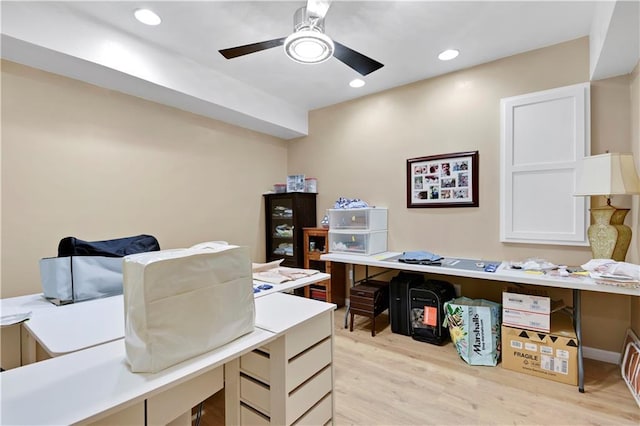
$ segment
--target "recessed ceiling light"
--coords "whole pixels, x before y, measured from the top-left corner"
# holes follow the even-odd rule
[[[139,21],[147,25],[151,25],[153,26],[161,24],[161,18],[157,14],[152,11],[148,9],[137,9],[134,13],[135,18]]]
[[[449,49],[442,52],[438,55],[438,58],[443,61],[445,61],[450,60],[456,58],[459,54],[459,50]]]
[[[349,84],[350,86],[354,88],[358,88],[364,86],[365,84],[365,82],[363,80],[359,79],[353,79]]]

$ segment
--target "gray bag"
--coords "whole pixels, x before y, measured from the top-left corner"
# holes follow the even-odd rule
[[[123,294],[122,266],[123,262],[123,257],[85,256],[69,256],[64,257],[46,258],[40,260],[40,270],[41,280],[44,296],[54,303],[58,305]]]
[[[123,294],[123,278],[122,271],[123,257],[127,255],[160,250],[159,244],[156,238],[150,235],[143,234],[135,236],[99,241],[87,241],[72,237],[65,237],[58,244],[58,258],[45,258],[40,261],[40,270],[42,287],[46,298],[58,305]]]

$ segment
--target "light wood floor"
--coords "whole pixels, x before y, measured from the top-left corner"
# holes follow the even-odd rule
[[[621,377],[618,366],[591,360],[585,360],[585,393],[579,393],[576,387],[550,381],[503,369],[500,365],[493,367],[470,366],[460,359],[450,342],[442,347],[415,341],[409,337],[391,333],[387,314],[383,313],[376,318],[377,334],[371,338],[371,320],[361,316],[355,316],[354,331],[342,328],[345,309],[341,308],[335,314],[336,327],[334,355],[335,381],[335,425],[600,425],[640,425],[640,410]],[[207,426],[223,424],[223,396],[220,392],[208,401],[200,425]]]

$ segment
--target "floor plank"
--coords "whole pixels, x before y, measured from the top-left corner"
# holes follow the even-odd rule
[[[376,318],[376,337],[371,337],[371,320],[362,316],[355,316],[353,333],[343,328],[345,307],[335,312],[334,366],[335,370],[335,425],[633,425],[640,426],[640,410],[621,377],[618,366],[592,360],[585,360],[585,394],[579,393],[576,387],[530,376],[496,367],[468,366],[457,354],[451,342],[441,346],[415,341],[409,337],[391,333],[386,311]],[[220,392],[205,402],[201,426],[224,425],[224,394]]]
[[[335,424],[342,425],[470,425],[640,425],[640,410],[621,377],[618,365],[585,359],[585,393],[579,393],[576,387],[551,381],[504,369],[499,365],[495,367],[469,366],[457,354],[451,342],[441,346],[415,341],[409,337],[391,333],[387,312],[376,318],[376,337],[371,337],[371,320],[362,316],[356,316],[353,333],[343,328],[344,309],[336,311],[336,327],[334,361],[335,369],[336,415]]]

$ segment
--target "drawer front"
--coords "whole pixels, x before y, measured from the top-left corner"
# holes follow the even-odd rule
[[[265,416],[264,416],[248,407],[241,405],[240,410],[240,425],[269,425],[270,423],[269,419]]]
[[[374,310],[374,305],[371,303],[359,303],[355,301],[354,302],[353,299],[350,302],[350,309],[356,309],[362,311],[369,312],[373,312]]]
[[[377,208],[361,208],[359,209],[329,209],[329,221],[331,229],[336,229],[387,230],[387,209]]]
[[[387,250],[387,231],[363,231],[359,232],[355,231],[351,232],[347,231],[333,231],[329,230],[329,252],[360,254],[370,255],[383,252]]]
[[[292,360],[287,368],[286,381],[286,391],[290,392],[296,388],[305,381],[326,366],[331,363],[332,357],[331,338],[327,338],[326,340],[310,349]]]
[[[365,297],[355,294],[352,293],[350,296],[350,300],[355,301],[358,303],[367,304],[373,305],[373,303],[375,299],[372,297]]]
[[[307,426],[326,425],[332,418],[332,394],[329,394],[322,399],[319,403],[303,416],[295,423],[295,426]]]
[[[243,376],[240,379],[240,399],[253,407],[261,411],[266,415],[270,415],[270,391],[269,387]]]
[[[299,388],[289,396],[286,409],[286,423],[291,424],[303,414],[307,411],[326,395],[330,393],[332,389],[332,370],[330,365],[319,374]]]
[[[267,344],[258,348],[258,350],[259,350],[267,354],[270,354],[271,346],[270,348],[271,343]]]
[[[331,316],[334,312],[327,312],[300,325],[291,330],[288,334],[284,336],[286,339],[286,358],[290,359],[301,352],[318,342],[331,335]]]
[[[375,297],[375,293],[362,291],[355,289],[351,289],[350,294],[351,299],[356,298],[362,300],[367,300],[372,301]]]
[[[241,357],[240,362],[240,367],[241,371],[268,384],[270,383],[270,358],[267,354],[257,351],[253,351]]]

